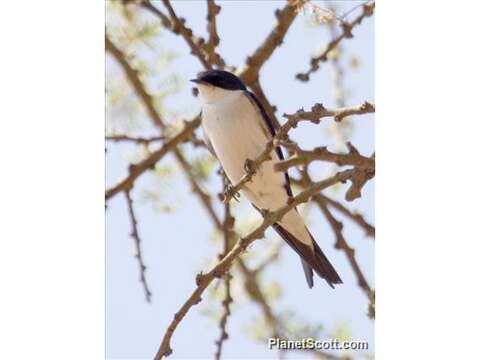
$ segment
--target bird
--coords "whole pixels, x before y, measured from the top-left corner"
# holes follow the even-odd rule
[[[201,126],[203,130],[205,143],[210,151],[219,161],[230,183],[237,184],[246,173],[245,163],[255,159],[266,149],[267,144],[275,134],[275,129],[272,122],[261,103],[253,92],[250,92],[240,78],[227,71],[214,69],[201,72],[193,81],[197,87],[201,108]],[[271,226],[300,257],[308,287],[313,288],[313,271],[333,288],[335,284],[341,284],[342,280],[319,246],[314,239],[295,207],[288,212],[277,222]],[[276,172],[273,165],[284,158],[280,147],[276,147],[271,154],[271,159],[260,164],[250,181],[241,188],[240,193],[259,211],[273,211],[287,204],[289,198],[293,197],[288,172]]]

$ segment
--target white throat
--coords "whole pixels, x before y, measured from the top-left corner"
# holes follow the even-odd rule
[[[199,94],[200,101],[205,105],[212,105],[225,102],[236,97],[242,92],[237,90],[227,90],[217,87],[208,85],[198,84]]]

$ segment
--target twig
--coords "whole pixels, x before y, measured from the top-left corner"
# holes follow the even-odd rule
[[[361,168],[365,168],[374,171],[375,169],[375,159],[365,157],[359,154],[357,150],[350,143],[346,143],[350,150],[348,154],[335,153],[331,152],[325,147],[318,147],[310,151],[302,150],[295,144],[295,155],[285,160],[277,162],[274,167],[276,171],[285,171],[292,167],[302,165],[307,165],[316,160],[326,161],[335,163],[340,166],[349,165],[355,166]]]
[[[126,189],[124,192],[126,197],[132,228],[131,236],[134,240],[135,248],[135,258],[137,259],[140,271],[140,281],[142,284],[145,294],[146,301],[150,303],[151,301],[151,292],[149,289],[146,279],[145,272],[147,268],[144,262],[140,245],[141,241],[140,237],[138,233],[138,226],[136,217],[134,212],[132,199],[130,193],[131,189]]]
[[[106,35],[106,49],[111,52],[124,70],[128,79],[147,108],[155,125],[163,131],[164,131],[166,127],[157,111],[153,105],[153,99],[146,91],[136,71],[131,67],[122,51],[115,47]],[[184,172],[185,172],[194,192],[198,194],[201,200],[207,207],[209,214],[214,221],[220,223],[215,215],[211,206],[211,198],[199,187],[191,170],[190,165],[176,146],[167,150],[172,150],[175,158],[179,163]],[[198,117],[193,121],[196,125],[192,125],[191,134],[193,130],[200,125],[200,117]],[[137,175],[135,175],[135,179],[147,169],[142,167]],[[112,196],[108,190],[106,196],[108,198]],[[216,224],[218,228],[221,226]]]
[[[337,52],[338,56],[331,57],[333,77],[333,95],[334,93],[335,106],[340,107],[344,107],[346,104],[346,90],[344,84],[344,70],[340,62],[340,57],[343,53],[341,44],[337,44]],[[342,123],[334,123],[330,126],[336,138],[336,145],[337,149],[343,149],[347,140],[346,136],[342,131]],[[332,40],[338,36],[337,28],[335,22],[329,22],[328,25],[330,32],[330,36]],[[328,8],[333,12],[335,12],[335,8],[332,3]],[[363,4],[358,5],[362,6]]]
[[[159,136],[144,138],[146,137],[133,137],[126,135],[113,135],[111,136],[106,136],[105,139],[109,141],[119,142],[123,141],[127,142],[142,143],[148,143],[152,142],[165,140],[165,136]]]
[[[317,124],[320,119],[324,117],[334,117],[334,120],[338,122],[343,120],[346,116],[355,115],[366,114],[375,112],[375,106],[367,101],[362,104],[357,106],[337,108],[338,109],[326,109],[323,105],[318,103],[313,106],[310,111],[305,111],[302,109],[296,112],[295,114],[283,115],[288,118],[289,122],[294,122],[294,128],[298,122],[302,120],[308,120],[316,124]]]
[[[240,76],[241,79],[249,85],[257,81],[259,72],[264,63],[268,60],[278,46],[282,44],[287,31],[298,13],[297,7],[289,0],[283,9],[278,9],[274,12],[277,19],[277,23],[263,43],[257,48],[253,55],[247,58],[247,67]]]
[[[168,21],[165,21],[166,15],[152,5],[149,0],[143,0],[141,5],[161,18],[163,24],[174,33],[183,37],[190,48],[191,54],[196,56],[204,68],[208,69],[212,68],[211,64],[207,61],[206,54],[203,47],[205,41],[203,38],[195,36],[190,28],[185,25],[185,19],[178,17],[173,8],[169,0],[161,0],[169,13]]]
[[[163,122],[157,111],[155,107],[153,98],[146,90],[138,75],[138,71],[131,67],[122,51],[114,45],[112,41],[109,38],[107,34],[105,34],[105,46],[107,51],[113,55],[115,59],[119,62],[132,86],[139,97],[144,103],[147,110],[155,125],[161,127],[163,126]]]
[[[201,296],[210,283],[216,278],[222,277],[228,270],[231,266],[233,262],[240,254],[246,250],[249,245],[257,239],[263,237],[266,229],[274,223],[279,221],[286,213],[301,203],[306,202],[315,194],[339,182],[346,182],[352,175],[352,170],[346,170],[324,180],[312,184],[311,187],[289,200],[288,204],[273,212],[264,212],[264,219],[261,225],[245,237],[239,240],[228,254],[211,270],[205,274],[198,274],[196,279],[197,287],[175,315],[167,329],[155,358],[157,360],[162,358],[171,354],[172,350],[170,344],[170,340],[178,325],[192,307],[201,301]]]
[[[166,15],[156,7],[148,0],[142,0],[140,4],[141,6],[150,11],[154,14],[159,17],[161,22],[164,27],[169,29],[172,30],[172,23],[168,17],[167,15]]]
[[[328,208],[325,201],[320,197],[314,197],[314,200],[318,205],[322,212],[325,216],[335,234],[336,238],[335,248],[344,252],[355,274],[359,286],[363,291],[367,297],[371,304],[374,302],[374,294],[367,281],[356,259],[355,254],[355,250],[349,246],[344,237],[342,232],[343,228],[343,224],[335,218]]]
[[[354,172],[351,178],[352,185],[347,191],[344,198],[348,201],[352,201],[356,199],[361,197],[361,191],[364,185],[371,179],[375,176],[375,170],[370,168],[355,168]]]
[[[353,28],[361,23],[364,18],[369,17],[373,14],[375,7],[375,1],[370,4],[364,4],[362,8],[362,13],[357,17],[350,23],[346,22],[341,22],[342,30],[340,35],[330,41],[324,51],[319,55],[312,58],[310,62],[310,68],[307,72],[303,73],[297,73],[296,78],[302,81],[308,81],[310,77],[310,74],[318,70],[320,62],[325,62],[328,58],[328,54],[345,38],[352,38],[353,36],[352,32]]]
[[[357,213],[353,212],[339,202],[334,200],[329,197],[323,194],[319,194],[314,197],[316,198],[318,197],[329,205],[337,210],[352,220],[358,225],[363,228],[367,236],[374,238],[375,236],[375,227],[366,221],[363,216]]]
[[[297,126],[300,121],[309,121],[318,124],[322,118],[333,116],[337,121],[341,121],[346,115],[363,114],[374,112],[374,106],[366,102],[359,106],[348,107],[336,109],[327,109],[321,104],[317,104],[313,106],[311,111],[307,112],[300,110],[291,115],[283,114],[289,120],[279,128],[275,136],[269,141],[268,141],[264,150],[256,159],[247,161],[245,165],[246,172],[239,182],[227,190],[224,194],[223,201],[229,201],[234,195],[238,193],[243,186],[251,180],[261,164],[271,158],[271,153],[275,146],[277,141],[285,138],[289,131]],[[356,188],[361,189],[362,186],[361,181],[357,181],[358,185]],[[348,197],[353,199],[356,192]]]
[[[205,45],[205,50],[208,56],[208,62],[219,65],[221,67],[225,67],[225,61],[221,58],[219,54],[215,52],[215,48],[219,45],[220,39],[218,35],[217,29],[216,16],[221,12],[221,6],[215,4],[215,0],[207,0],[207,29],[209,34],[209,38]]]
[[[237,262],[242,273],[244,280],[244,287],[246,292],[249,296],[252,301],[258,304],[268,325],[269,325],[272,330],[272,337],[280,337],[281,330],[281,326],[279,320],[274,314],[269,304],[258,283],[257,278],[257,272],[249,269],[245,263],[242,258],[238,258]]]
[[[204,52],[202,46],[204,43],[204,38],[198,38],[193,34],[192,30],[185,25],[185,18],[178,18],[171,4],[170,0],[162,0],[165,7],[166,7],[171,19],[172,23],[172,31],[182,36],[189,46],[192,54],[197,56],[197,57],[205,68],[211,69],[211,64],[207,60]]]
[[[230,306],[233,300],[231,296],[231,275],[228,273],[224,275],[225,291],[225,297],[222,302],[223,308],[224,306],[224,311],[220,320],[219,324],[220,330],[220,334],[219,339],[215,341],[217,348],[215,355],[215,359],[221,359],[222,350],[224,341],[228,339],[229,336],[226,330],[226,326],[228,318],[231,313]]]
[[[193,174],[191,166],[182,154],[177,149],[173,152],[177,160],[185,174],[190,184],[192,190],[198,197],[204,206],[211,219],[214,223],[217,228],[221,228],[222,226],[220,221],[218,217],[215,213],[213,209],[211,196],[206,193],[200,186],[195,178],[195,175]]]
[[[286,34],[297,15],[299,6],[306,1],[300,0],[296,2],[288,1],[286,5],[283,9],[276,9],[275,14],[277,19],[277,23],[267,37],[256,50],[253,55],[248,57],[246,62],[247,66],[239,76],[251,89],[256,95],[263,106],[268,116],[272,120],[275,130],[281,126],[275,114],[276,108],[270,104],[265,95],[259,81],[259,74],[260,70],[265,63],[272,55],[275,50],[281,45]]]
[[[170,151],[176,149],[176,146],[182,142],[188,139],[191,134],[200,124],[200,117],[198,117],[189,122],[185,122],[185,127],[181,132],[168,141],[159,149],[153,152],[149,157],[137,164],[130,165],[128,176],[122,180],[116,185],[105,192],[105,199],[108,200],[120,192],[131,189],[136,179],[146,171],[150,169]]]
[[[222,303],[224,310],[219,323],[220,331],[219,339],[215,342],[217,349],[215,355],[215,359],[219,360],[221,359],[222,349],[224,341],[228,339],[229,336],[226,330],[227,319],[231,312],[230,310],[230,306],[233,300],[231,296],[231,275],[228,271],[224,276],[225,292],[225,297]],[[234,224],[234,219],[231,214],[229,203],[224,203],[224,210],[223,233],[224,247],[223,251],[219,256],[220,262],[228,253],[232,246],[231,242],[233,235],[232,228]],[[227,187],[228,181],[224,175],[224,187]]]

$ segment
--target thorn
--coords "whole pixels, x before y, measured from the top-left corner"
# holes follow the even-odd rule
[[[325,112],[325,108],[322,103],[317,103],[311,108],[312,112],[323,114]]]
[[[353,38],[352,30],[352,26],[350,24],[346,23],[342,23],[341,26],[345,35],[346,38]]]
[[[199,286],[203,280],[205,275],[201,272],[197,274],[195,280],[197,286]]]
[[[349,150],[349,153],[353,155],[360,155],[357,149],[352,145],[350,141],[347,141],[346,145]]]
[[[196,301],[195,299],[194,305],[195,305],[199,304],[202,300],[202,299],[200,296]]]
[[[250,159],[246,159],[244,166],[244,170],[249,174],[253,175],[255,172],[255,163],[254,161]]]
[[[309,77],[308,73],[297,73],[295,77],[297,78],[295,79],[302,81],[302,82],[306,82],[309,81]]]
[[[366,17],[372,16],[374,11],[375,5],[375,3],[371,3],[373,4],[364,4],[363,6],[363,10],[365,14]]]

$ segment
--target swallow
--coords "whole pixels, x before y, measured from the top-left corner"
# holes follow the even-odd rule
[[[265,149],[267,144],[275,134],[274,126],[257,97],[247,89],[244,83],[236,76],[230,72],[218,70],[210,70],[200,74],[197,78],[192,80],[198,88],[202,111],[202,126],[206,143],[211,152],[219,161],[231,184],[237,184],[246,173],[245,166],[246,162],[257,158]],[[330,287],[343,282],[336,271],[314,239],[295,207],[284,215],[282,219],[271,226],[300,257],[308,286],[313,287],[313,272],[326,281]],[[281,148],[277,147],[272,151],[271,159],[262,163],[251,179],[239,192],[259,211],[264,210],[273,211],[286,205],[292,194],[288,172],[275,172],[274,163],[284,159]]]

